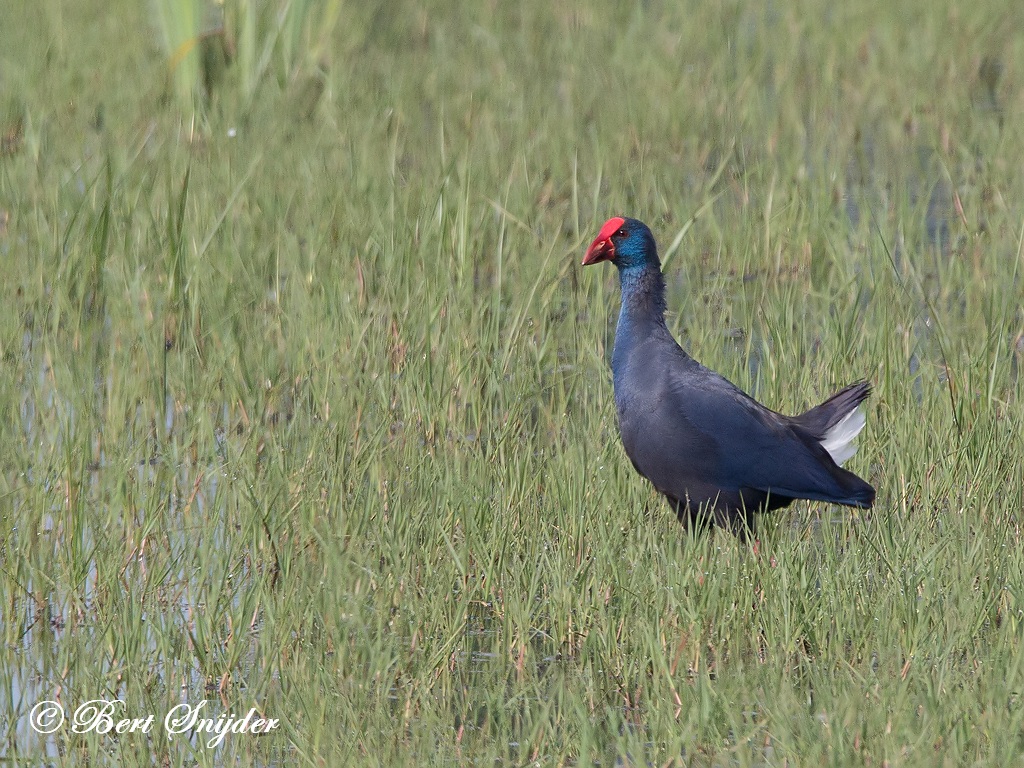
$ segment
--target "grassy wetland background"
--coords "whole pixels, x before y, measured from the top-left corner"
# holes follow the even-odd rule
[[[189,13],[188,3],[13,0],[0,27],[0,431],[0,759],[13,765],[1011,765],[1024,761],[1024,339],[1024,36],[1024,8],[1007,1],[620,3],[226,3]],[[859,452],[849,465],[879,488],[871,514],[804,502],[762,520],[758,553],[722,532],[693,537],[630,467],[617,438],[608,361],[619,299],[614,268],[579,268],[583,250],[606,217],[623,212],[649,222],[667,260],[671,328],[694,355],[779,411],[800,411],[861,376],[875,384]],[[28,714],[43,699],[73,709],[91,698],[123,699],[119,717],[157,716],[151,734],[34,733]],[[266,736],[232,735],[212,749],[201,736],[167,738],[159,721],[173,706],[207,700],[207,715],[257,711],[281,723]]]

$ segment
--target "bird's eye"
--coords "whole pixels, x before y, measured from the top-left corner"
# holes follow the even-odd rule
[[[624,228],[620,228],[616,233],[616,237],[622,237],[626,236],[626,229]]]

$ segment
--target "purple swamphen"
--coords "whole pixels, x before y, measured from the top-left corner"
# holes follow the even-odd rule
[[[612,357],[615,400],[622,443],[636,470],[666,497],[683,523],[703,525],[710,521],[740,534],[753,529],[753,513],[788,506],[794,499],[808,499],[870,509],[876,492],[870,484],[839,466],[856,452],[853,442],[866,423],[859,406],[870,394],[870,384],[862,381],[849,386],[801,415],[788,417],[763,406],[720,375],[695,361],[676,342],[665,324],[665,286],[656,244],[649,228],[639,220],[617,217],[609,219],[585,253],[583,266],[610,260],[618,269],[622,298]]]

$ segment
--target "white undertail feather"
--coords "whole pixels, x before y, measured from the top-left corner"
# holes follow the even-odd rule
[[[866,417],[861,408],[859,407],[852,410],[835,425],[826,432],[820,443],[830,455],[834,462],[840,466],[854,455],[857,449],[854,440],[864,427],[866,423]]]

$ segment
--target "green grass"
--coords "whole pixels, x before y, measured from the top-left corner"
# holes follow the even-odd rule
[[[547,3],[343,5],[315,98],[273,58],[255,82],[229,67],[201,115],[186,114],[174,98],[154,9],[148,3],[15,2],[18,24],[0,24],[0,296],[0,410],[0,759],[30,765],[1014,765],[1024,759],[1024,383],[1023,132],[1024,15],[1005,4],[791,2],[556,9]],[[759,554],[722,532],[693,537],[630,467],[617,438],[608,360],[619,299],[613,268],[580,269],[581,253],[605,218],[622,212],[649,222],[667,257],[671,327],[694,355],[780,411],[799,411],[860,376],[876,385],[853,469],[879,488],[871,514],[804,502],[761,521]],[[219,747],[166,734],[34,734],[27,713],[49,698],[68,707],[99,697],[124,699],[123,717],[164,716],[174,705],[207,700],[210,715],[256,709],[282,724],[264,737],[229,735]]]

